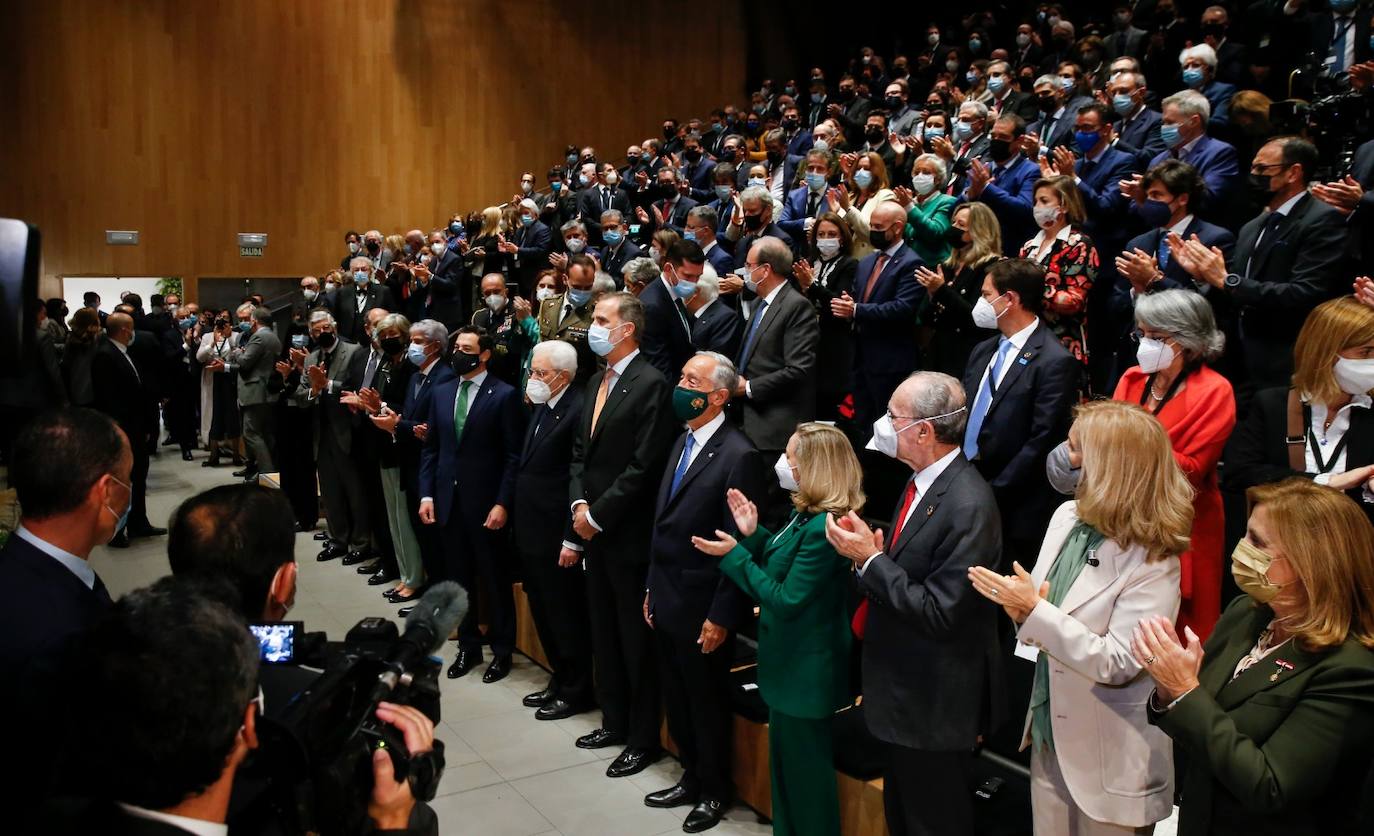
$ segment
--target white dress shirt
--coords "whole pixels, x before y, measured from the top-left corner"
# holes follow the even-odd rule
[[[957,447],[944,456],[921,470],[916,472],[913,477],[915,485],[915,495],[911,504],[899,525],[894,526],[894,530],[904,529],[919,504],[920,499],[928,492],[934,482],[955,459],[960,452],[961,448]],[[867,558],[857,572],[861,576],[868,565],[873,559],[882,555],[883,551],[877,551]]]
[[[609,400],[610,393],[632,360],[641,352],[636,349],[612,366],[608,367],[606,375],[610,378],[610,382],[607,386],[607,400]],[[603,530],[601,526],[595,522],[588,507],[586,518],[590,525],[599,532]],[[580,505],[590,505],[585,499],[579,499],[572,503],[570,511],[574,511]],[[576,551],[582,551],[581,546],[564,540],[563,546]]]
[[[1304,454],[1306,471],[1315,474],[1314,481],[1318,484],[1327,485],[1332,477],[1340,475],[1346,471],[1347,449],[1343,447],[1333,460],[1330,454],[1341,442],[1350,428],[1353,409],[1357,408],[1369,410],[1374,402],[1368,394],[1352,396],[1351,401],[1337,411],[1329,427],[1325,427],[1328,413],[1326,405],[1304,397],[1311,411],[1311,435],[1304,434]],[[1320,473],[1312,445],[1312,437],[1315,437],[1327,467],[1327,472]]]
[[[1012,364],[1012,360],[1023,348],[1034,331],[1040,324],[1038,317],[1030,325],[1008,338],[1014,348],[1008,353],[998,372],[997,379],[992,383],[994,392],[1000,386]],[[996,360],[997,352],[995,349],[981,378],[980,377],[979,388],[975,392],[980,391],[989,371]],[[972,400],[969,407],[972,408]]]
[[[1054,242],[1066,240],[1072,232],[1072,225],[1066,223],[1051,241],[1046,242],[1046,234],[1043,228],[1031,239],[1026,243],[1025,247],[1029,248],[1027,257],[1034,261],[1042,262],[1052,252]]]
[[[129,815],[137,818],[164,823],[188,832],[197,836],[227,836],[228,828],[226,824],[218,823],[150,810],[120,802],[119,807]]]
[[[40,538],[21,524],[14,534],[61,564],[70,571],[89,589],[94,589],[96,574],[88,561],[82,558]]]

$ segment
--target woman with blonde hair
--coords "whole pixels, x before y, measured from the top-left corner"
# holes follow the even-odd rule
[[[861,513],[865,501],[860,465],[845,433],[825,423],[799,424],[774,468],[782,489],[790,491],[794,511],[784,528],[775,534],[759,525],[757,507],[733,488],[726,497],[742,541],[719,531],[717,541],[693,536],[693,544],[703,553],[722,557],[721,571],[760,604],[758,690],[769,707],[769,749],[774,833],[784,836],[803,833],[835,834],[840,832],[837,789],[832,754],[830,716],[848,702],[849,631],[846,598],[851,562],[839,556],[826,539],[826,514]]]
[[[1142,619],[1133,636],[1133,655],[1155,681],[1147,716],[1182,752],[1180,836],[1241,836],[1369,833],[1368,822],[1359,823],[1365,780],[1374,757],[1374,528],[1352,499],[1301,477],[1248,490],[1250,510],[1247,534],[1232,554],[1232,573],[1244,595],[1231,602],[1204,647],[1192,630],[1185,630],[1186,644],[1180,642],[1167,618]]]
[[[917,268],[916,277],[925,289],[932,303],[926,318],[933,331],[925,368],[962,378],[973,347],[997,332],[975,326],[971,312],[979,299],[987,269],[1003,255],[1000,223],[990,208],[979,201],[959,205],[954,210],[948,236],[952,249],[944,264],[931,269],[923,265]]]
[[[844,218],[854,235],[854,257],[859,260],[875,250],[870,241],[870,222],[875,207],[885,201],[896,201],[896,194],[890,187],[889,176],[882,156],[875,151],[841,154],[839,165],[845,182],[827,191],[827,201],[832,210]]]
[[[1086,321],[1086,302],[1099,268],[1099,257],[1091,239],[1081,230],[1085,220],[1085,209],[1079,189],[1072,177],[1054,175],[1044,177],[1035,183],[1033,213],[1039,232],[1022,246],[1019,256],[1033,260],[1046,269],[1046,279],[1044,319],[1067,350],[1083,363],[1087,364]]]
[[[1170,816],[1173,806],[1171,750],[1166,737],[1147,723],[1144,708],[1153,684],[1131,652],[1131,633],[1142,618],[1175,617],[1180,601],[1178,556],[1188,548],[1193,512],[1191,487],[1176,463],[1167,434],[1157,420],[1137,406],[1116,401],[1097,401],[1079,407],[1069,434],[1071,454],[1082,471],[1074,500],[1061,506],[1052,519],[1033,572],[1014,564],[1014,575],[1004,576],[980,566],[969,569],[969,579],[978,592],[1001,606],[1018,626],[1019,653],[1035,659],[1035,672],[1022,745],[1031,747],[1031,785],[1035,834],[1151,833],[1154,823]]]
[[[506,231],[501,208],[494,206],[490,206],[481,211],[481,228],[468,242],[468,248],[464,254],[464,260],[470,272],[478,276],[483,276],[493,273],[501,273],[506,261],[506,255],[498,250],[499,237]]]
[[[1374,310],[1348,296],[1322,303],[1309,314],[1295,342],[1292,386],[1263,389],[1254,395],[1245,419],[1237,424],[1224,454],[1223,486],[1236,492],[1298,475],[1346,492],[1373,517],[1374,505],[1363,500],[1374,476],[1374,413],[1370,393],[1374,388]]]

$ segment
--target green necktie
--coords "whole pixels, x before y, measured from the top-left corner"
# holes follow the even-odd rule
[[[456,404],[454,419],[455,439],[460,442],[466,421],[466,417],[470,390],[472,384],[472,380],[465,380],[461,382]]]

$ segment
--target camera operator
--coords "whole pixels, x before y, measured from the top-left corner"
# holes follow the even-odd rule
[[[248,483],[218,486],[187,499],[175,511],[169,526],[169,563],[177,578],[200,578],[224,582],[240,616],[251,622],[282,621],[294,603],[298,568],[294,556],[294,513],[280,491]],[[437,818],[427,804],[417,804],[407,783],[395,781],[390,757],[373,757],[373,788],[367,811],[377,831],[397,830],[412,833],[437,833]],[[317,672],[296,664],[263,665],[259,678],[266,705],[264,717],[268,723],[319,676]],[[408,751],[413,756],[434,749],[433,722],[416,708],[382,703],[376,717],[404,731]],[[257,802],[268,786],[270,776],[253,773],[251,763],[248,780],[243,781],[235,798],[235,829],[239,829],[239,810],[254,823],[242,832],[263,833],[274,822],[260,818],[269,812]]]

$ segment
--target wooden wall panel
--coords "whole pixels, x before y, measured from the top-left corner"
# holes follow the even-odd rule
[[[0,215],[27,219],[43,230],[45,292],[55,293],[58,274],[276,276],[317,272],[339,263],[344,229],[376,227],[387,233],[438,224],[452,212],[500,202],[515,192],[521,168],[548,169],[569,142],[594,144],[602,158],[622,155],[626,145],[657,134],[666,110],[683,118],[744,96],[744,37],[739,5],[731,0],[704,0],[687,7],[665,0],[609,0],[572,4],[549,0],[492,3],[451,0],[48,0],[8,4],[6,27],[14,36],[0,59],[0,83],[8,98],[6,126],[0,133]],[[270,240],[262,259],[239,258],[236,232],[266,232]],[[138,247],[107,247],[105,229],[138,229],[143,237]]]

